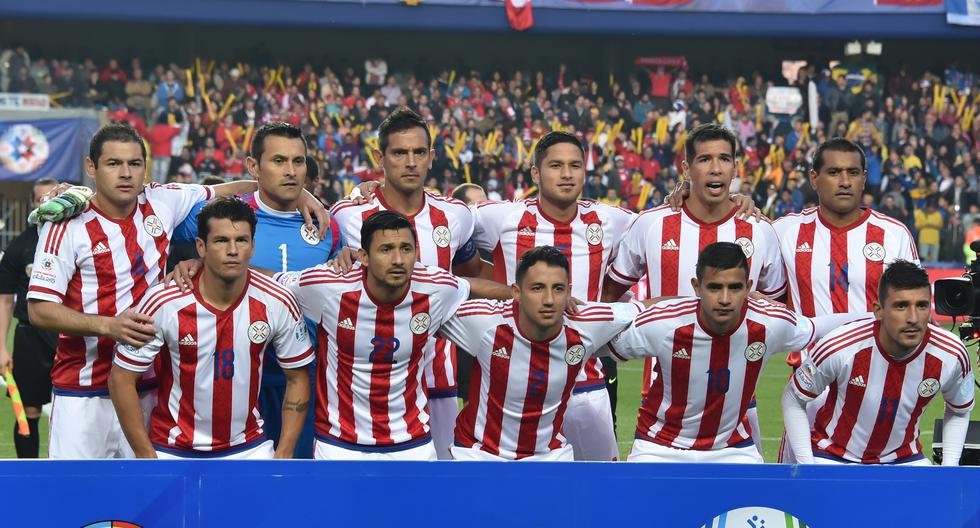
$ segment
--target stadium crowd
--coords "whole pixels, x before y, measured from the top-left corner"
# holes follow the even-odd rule
[[[234,180],[244,174],[247,146],[256,127],[279,119],[301,127],[321,164],[319,194],[331,204],[361,181],[380,178],[380,171],[368,152],[377,145],[377,126],[397,106],[415,107],[431,125],[436,156],[427,186],[444,194],[466,180],[484,186],[490,198],[518,199],[535,193],[527,169],[535,140],[550,129],[571,131],[590,147],[585,197],[641,211],[661,202],[677,183],[686,131],[702,123],[718,121],[736,132],[742,146],[741,187],[771,219],[815,205],[816,196],[806,176],[815,145],[837,135],[860,142],[869,158],[865,204],[905,223],[917,237],[923,261],[964,262],[964,245],[980,237],[978,187],[978,80],[952,64],[940,75],[901,68],[889,76],[843,66],[821,71],[805,65],[789,85],[800,87],[804,100],[795,114],[770,114],[766,109],[767,88],[788,84],[785,79],[768,79],[759,73],[721,80],[697,73],[680,57],[655,57],[641,62],[627,79],[605,78],[598,72],[573,73],[563,65],[556,71],[445,71],[425,79],[398,70],[381,59],[367,60],[361,68],[304,64],[299,68],[201,60],[189,65],[143,65],[140,60],[97,62],[34,58],[18,46],[0,54],[0,91],[49,93],[60,106],[106,108],[111,119],[130,122],[151,144],[153,180],[198,181],[210,175]],[[816,117],[808,117],[810,82],[819,98]]]

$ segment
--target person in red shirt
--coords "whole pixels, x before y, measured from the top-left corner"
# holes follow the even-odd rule
[[[181,127],[164,124],[155,124],[146,137],[147,140],[150,144],[150,148],[152,159],[152,168],[151,173],[153,182],[163,183],[166,181],[171,159],[173,153],[172,146],[173,138],[181,133]]]
[[[222,124],[216,128],[215,135],[215,140],[219,149],[223,151],[232,147],[231,142],[235,142],[237,148],[244,136],[242,127],[234,123],[234,117],[230,114],[226,114],[222,119]]]
[[[652,146],[646,146],[643,150],[642,157],[639,166],[644,179],[652,183],[656,183],[658,173],[660,172],[661,168],[660,162],[654,157],[654,152]]]

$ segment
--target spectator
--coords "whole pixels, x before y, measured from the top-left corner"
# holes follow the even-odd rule
[[[947,216],[947,220],[942,230],[941,246],[940,248],[939,259],[944,262],[964,262],[964,246],[966,238],[966,230],[959,216],[954,210],[950,210]]]
[[[895,197],[893,194],[887,194],[882,200],[881,204],[878,209],[879,212],[900,221],[904,224],[907,217],[907,212],[896,204]]]
[[[152,87],[148,80],[143,78],[143,70],[140,68],[135,68],[132,79],[129,79],[125,86],[126,104],[131,110],[141,113],[145,116],[150,108],[152,91]]]
[[[944,225],[942,215],[937,208],[938,197],[930,197],[926,202],[925,208],[915,210],[915,228],[920,233],[918,237],[920,258],[923,263],[937,262],[939,255],[939,251],[940,233]]]
[[[184,101],[184,89],[181,83],[177,82],[173,71],[168,69],[159,84],[157,90],[157,98],[158,106],[167,108],[169,99],[173,98],[178,104]]]
[[[155,124],[146,137],[150,145],[151,156],[152,160],[151,173],[152,180],[158,183],[162,183],[166,182],[173,153],[172,148],[173,138],[182,132],[180,127],[166,124]]]

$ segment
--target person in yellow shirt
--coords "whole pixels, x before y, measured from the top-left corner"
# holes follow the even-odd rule
[[[937,197],[933,196],[928,199],[925,208],[916,210],[914,214],[915,220],[915,226],[919,233],[918,239],[920,260],[924,263],[937,261],[940,241],[940,233],[943,227],[944,223],[943,217],[936,207],[937,201]]]
[[[921,160],[914,152],[913,146],[910,144],[906,144],[903,148],[903,152],[902,156],[904,167],[907,171],[914,169],[923,169],[923,164]]]

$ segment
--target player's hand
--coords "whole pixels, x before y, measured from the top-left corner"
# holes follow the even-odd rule
[[[743,195],[739,193],[730,194],[730,199],[738,208],[736,214],[739,219],[743,220],[747,220],[751,217],[755,218],[757,222],[761,222],[763,217],[762,211],[756,205],[751,197]]]
[[[574,297],[570,296],[567,302],[565,312],[571,315],[576,315],[579,311],[579,306],[584,305],[584,302]]]
[[[786,308],[786,305],[783,303],[775,300],[757,291],[753,291],[749,293],[749,297],[757,300],[761,300],[780,307]]]
[[[316,197],[304,190],[301,195],[298,206],[298,209],[303,216],[305,223],[308,228],[315,228],[314,218],[319,225],[318,236],[320,240],[324,239],[330,226],[330,214],[320,201]]]
[[[168,286],[173,281],[180,289],[184,293],[191,291],[193,278],[203,265],[203,259],[188,259],[180,262],[176,264],[172,272],[165,277],[163,282],[164,286]]]
[[[136,312],[131,307],[115,318],[110,318],[109,329],[109,336],[123,344],[138,347],[142,347],[151,341],[155,335],[156,331],[154,327],[152,318],[143,314]]]
[[[373,201],[375,194],[380,191],[381,183],[377,181],[367,181],[361,183],[356,187],[352,191],[348,198],[353,201],[355,205],[362,205]]]
[[[8,368],[13,369],[13,364],[12,357],[7,348],[5,344],[0,347],[0,375]]]
[[[327,266],[333,270],[345,274],[351,270],[355,261],[353,251],[348,247],[344,247],[337,254],[336,258],[327,262]]]
[[[677,185],[673,191],[665,197],[664,203],[670,207],[673,212],[679,212],[681,209],[684,201],[690,197],[691,187],[689,180],[685,179]]]
[[[90,200],[94,195],[93,191],[87,187],[81,186],[74,186],[67,184],[60,184],[41,198],[41,205],[29,214],[28,221],[33,224],[40,224],[46,222],[60,222],[75,217],[86,209]]]

